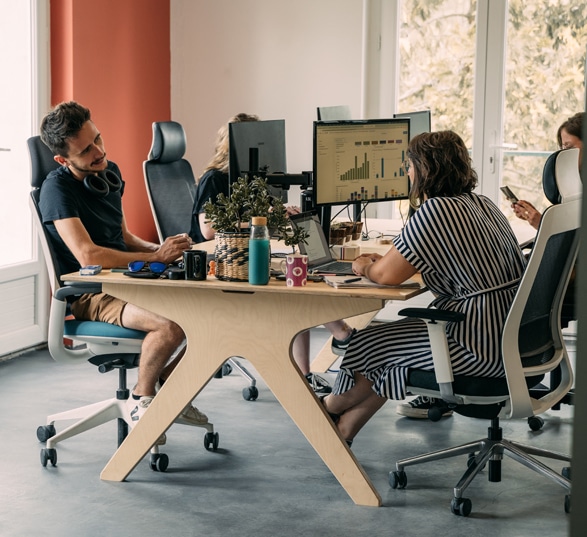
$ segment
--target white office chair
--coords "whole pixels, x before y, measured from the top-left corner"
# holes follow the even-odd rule
[[[401,315],[422,318],[427,322],[434,360],[434,371],[410,370],[408,380],[408,393],[443,399],[455,412],[466,416],[491,420],[487,438],[398,461],[395,470],[389,474],[391,488],[402,489],[407,486],[406,466],[468,454],[468,468],[454,489],[451,509],[454,514],[466,516],[471,512],[472,502],[462,494],[478,473],[487,465],[489,482],[501,482],[501,463],[503,453],[561,486],[567,491],[564,504],[565,511],[570,513],[570,467],[563,467],[562,476],[538,460],[535,456],[570,462],[570,456],[503,439],[499,419],[527,418],[541,415],[566,396],[573,383],[573,374],[561,331],[561,311],[563,298],[577,254],[579,237],[581,193],[569,196],[564,204],[552,206],[545,211],[530,259],[507,318],[502,335],[502,353],[506,375],[505,379],[453,376],[445,333],[445,324],[462,320],[463,314],[423,308],[410,308],[399,311]],[[557,385],[551,385],[549,391],[537,396],[530,390],[546,375],[556,370],[560,373]],[[573,170],[577,171],[577,160],[575,155]]]
[[[39,202],[40,188],[48,173],[58,167],[51,152],[39,137],[35,136],[27,140],[31,161],[31,194],[30,205],[36,231],[40,240],[50,280],[52,295],[49,320],[48,343],[49,352],[55,361],[73,364],[91,362],[102,373],[117,369],[119,373],[119,384],[114,398],[48,416],[45,424],[37,428],[37,439],[46,444],[41,450],[41,464],[46,467],[49,462],[54,467],[57,463],[56,444],[114,419],[118,421],[118,444],[122,443],[128,432],[126,402],[130,394],[126,384],[127,370],[138,366],[144,332],[123,328],[112,324],[92,321],[80,321],[67,318],[68,296],[100,292],[102,287],[98,284],[60,283],[60,275],[50,240],[42,223]],[[158,446],[151,449],[150,465],[153,470],[164,471],[168,467],[169,459],[167,455],[159,452]],[[218,434],[214,433],[213,424],[199,425],[207,430],[204,441],[207,450],[216,450],[218,445]],[[63,420],[77,420],[57,434],[54,423]],[[72,344],[66,344],[64,340],[69,340]],[[178,419],[177,423],[185,423]]]
[[[195,191],[195,180],[191,165],[184,157],[186,149],[186,141],[185,132],[181,124],[173,121],[157,122],[152,123],[153,134],[152,145],[147,158],[143,165],[146,187],[160,242],[168,237],[189,231]],[[256,400],[258,396],[256,380],[244,366],[238,361],[237,357],[230,357],[216,376],[228,375],[234,368],[251,383],[242,390],[243,399],[251,401]]]

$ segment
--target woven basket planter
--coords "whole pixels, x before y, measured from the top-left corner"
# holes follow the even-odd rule
[[[237,281],[241,282],[248,281],[249,241],[249,233],[241,233],[217,232],[215,235],[215,260],[216,262],[215,275],[217,279],[225,281]]]

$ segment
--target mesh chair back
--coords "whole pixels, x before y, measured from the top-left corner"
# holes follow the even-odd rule
[[[152,146],[147,160],[143,166],[148,195],[159,237],[161,241],[170,236],[189,232],[191,223],[191,215],[195,191],[195,180],[190,163],[183,158],[186,147],[186,139],[183,127],[177,122],[153,122],[153,137]]]
[[[48,271],[51,288],[53,293],[60,287],[60,281],[59,266],[53,250],[50,246],[50,238],[47,233],[46,229],[42,222],[42,216],[39,208],[40,188],[49,173],[60,166],[54,159],[51,151],[43,142],[39,136],[33,136],[27,140],[31,165],[31,183],[32,189],[30,193],[31,198],[30,202],[31,210],[36,230],[40,240]]]
[[[530,365],[535,362],[541,363],[551,358],[558,343],[560,312],[562,301],[568,282],[568,276],[575,257],[577,244],[577,230],[573,229],[551,236],[546,243],[544,251],[522,315],[519,333],[519,340],[520,354],[524,363]]]
[[[552,204],[556,204],[574,199],[582,194],[582,183],[579,171],[578,158],[579,160],[579,148],[572,148],[574,149],[560,150],[555,152],[548,157],[544,165],[542,181],[544,194]]]

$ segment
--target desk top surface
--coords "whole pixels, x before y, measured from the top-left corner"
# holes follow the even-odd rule
[[[426,288],[387,288],[383,289],[373,288],[343,289],[336,289],[322,282],[309,282],[305,287],[287,287],[285,282],[271,278],[267,285],[252,285],[247,282],[232,282],[219,280],[209,275],[205,281],[157,279],[149,279],[131,278],[119,272],[113,272],[104,269],[100,274],[91,276],[82,276],[78,272],[62,276],[63,281],[110,284],[120,284],[124,285],[192,288],[247,293],[254,293],[258,292],[283,294],[284,293],[319,294],[331,296],[350,296],[364,298],[375,298],[385,300],[407,300],[424,292]]]

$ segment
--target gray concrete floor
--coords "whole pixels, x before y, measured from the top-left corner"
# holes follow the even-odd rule
[[[204,429],[174,425],[168,432],[167,452],[171,465],[166,473],[153,472],[145,458],[123,483],[102,482],[98,476],[116,447],[115,424],[109,423],[58,445],[58,467],[42,468],[39,458],[40,445],[35,432],[49,414],[113,396],[117,373],[101,375],[89,366],[66,366],[54,363],[46,350],[35,351],[0,364],[0,426],[4,446],[0,464],[0,533],[1,537],[62,536],[150,536],[171,534],[178,536],[364,536],[395,535],[405,537],[444,535],[458,536],[553,537],[568,535],[569,517],[563,512],[564,490],[508,458],[504,460],[501,483],[489,483],[484,474],[467,489],[474,508],[468,519],[450,513],[452,490],[466,466],[466,457],[408,468],[408,488],[395,491],[388,486],[388,473],[397,459],[484,437],[488,424],[456,415],[437,423],[401,418],[395,414],[395,403],[389,401],[356,438],[352,449],[384,500],[381,508],[355,506],[258,376],[259,400],[246,402],[240,394],[246,383],[238,374],[212,380],[196,400],[196,405],[208,414],[221,438],[218,452],[207,452],[203,446]],[[549,449],[570,452],[572,425],[572,406],[546,415],[546,424],[540,432],[532,433],[524,421],[502,422],[505,437]],[[316,346],[324,334],[317,328],[312,336]],[[559,472],[563,463],[552,463]]]

